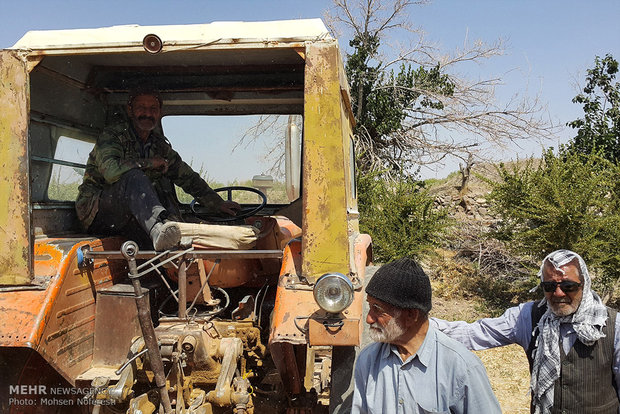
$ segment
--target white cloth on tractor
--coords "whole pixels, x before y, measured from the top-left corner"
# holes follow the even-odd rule
[[[182,238],[187,237],[192,237],[193,243],[202,247],[224,249],[248,250],[254,247],[258,238],[259,231],[256,227],[249,225],[233,225],[235,226],[222,225],[187,223],[180,222],[178,224],[181,231]]]

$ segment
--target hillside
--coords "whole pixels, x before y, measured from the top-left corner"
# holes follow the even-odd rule
[[[483,236],[498,219],[492,215],[487,199],[491,187],[481,177],[495,181],[500,178],[495,166],[490,164],[474,165],[466,190],[461,192],[461,175],[455,172],[443,180],[432,180],[428,184],[429,193],[434,197],[436,206],[448,209],[457,224],[453,232],[434,258],[428,259],[424,265],[431,276],[434,294],[432,316],[450,320],[463,320],[472,321],[484,317],[496,316],[509,307],[528,299],[522,282],[528,280],[518,259],[512,258],[498,241],[486,240]],[[475,352],[485,365],[490,381],[504,413],[529,413],[529,370],[524,351],[517,344],[490,350]],[[507,167],[512,168],[513,162]]]

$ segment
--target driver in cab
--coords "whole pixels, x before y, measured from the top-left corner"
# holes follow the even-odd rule
[[[89,156],[83,179],[76,202],[77,216],[85,231],[93,234],[130,236],[140,243],[151,243],[156,251],[167,250],[178,246],[182,233],[176,220],[180,220],[180,213],[174,195],[174,184],[178,185],[212,213],[235,216],[240,209],[239,204],[233,201],[225,201],[173,150],[169,141],[157,132],[161,117],[162,99],[157,91],[142,89],[130,92],[127,108],[128,120],[119,121],[103,130]]]

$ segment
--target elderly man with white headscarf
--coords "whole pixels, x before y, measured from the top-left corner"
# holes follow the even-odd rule
[[[614,310],[605,306],[598,295],[591,288],[591,279],[584,261],[577,253],[567,250],[557,250],[543,259],[539,273],[544,297],[541,301],[524,303],[509,309],[500,317],[482,319],[472,323],[460,321],[451,322],[434,318],[430,319],[431,325],[473,350],[481,350],[516,343],[522,346],[526,352],[530,364],[531,412],[536,414],[553,413],[619,413],[620,355],[620,326]]]

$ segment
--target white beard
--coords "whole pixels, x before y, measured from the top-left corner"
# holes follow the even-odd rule
[[[404,334],[406,330],[404,326],[400,324],[400,313],[393,316],[386,324],[385,326],[382,326],[376,322],[370,325],[370,332],[369,330],[370,337],[373,341],[378,342],[391,343],[398,338]]]

